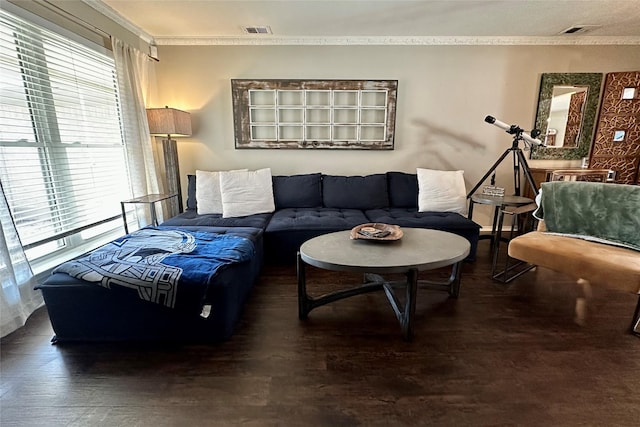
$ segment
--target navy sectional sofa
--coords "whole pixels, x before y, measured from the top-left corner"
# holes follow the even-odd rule
[[[451,232],[466,238],[472,246],[467,261],[475,260],[480,226],[460,214],[451,212],[418,212],[418,186],[417,175],[401,172],[388,172],[383,174],[375,174],[364,176],[348,176],[326,175],[319,173],[273,177],[273,191],[276,211],[271,214],[260,214],[236,218],[224,218],[218,214],[198,215],[195,190],[195,176],[189,174],[187,208],[185,212],[164,222],[163,225],[182,226],[189,225],[227,227],[255,227],[264,229],[264,251],[267,262],[288,263],[295,262],[297,250],[304,241],[322,234],[350,229],[360,224],[374,222],[393,224],[403,227],[428,228]]]
[[[418,212],[418,184],[416,175],[399,172],[362,176],[339,176],[316,173],[290,176],[273,176],[275,212],[234,218],[224,218],[220,215],[197,215],[195,176],[189,175],[187,206],[186,211],[162,223],[160,227],[238,235],[249,239],[255,247],[254,259],[225,267],[207,284],[208,294],[205,302],[211,306],[211,314],[205,319],[199,313],[186,313],[141,300],[131,289],[113,287],[109,289],[59,273],[54,274],[38,287],[43,293],[57,342],[76,341],[106,341],[137,340],[207,342],[223,341],[231,337],[250,292],[257,280],[264,262],[295,263],[297,250],[304,241],[322,234],[350,229],[360,224],[371,222],[394,224],[404,227],[431,228],[450,232],[463,236],[471,242],[470,261],[475,258],[480,226],[458,213],[444,212]]]

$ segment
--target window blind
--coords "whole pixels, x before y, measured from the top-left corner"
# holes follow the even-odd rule
[[[33,247],[99,224],[120,214],[119,201],[131,197],[121,126],[121,118],[115,68],[112,58],[42,27],[0,10],[0,165],[0,181],[23,246]]]

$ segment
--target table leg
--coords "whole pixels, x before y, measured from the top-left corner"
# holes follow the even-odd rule
[[[406,341],[411,341],[413,337],[413,320],[415,316],[416,299],[417,291],[417,283],[418,271],[415,269],[411,269],[407,274],[407,281],[405,301],[405,305],[400,321],[403,338]]]
[[[497,234],[497,239],[494,248],[492,259],[492,264],[491,275],[494,280],[501,282],[505,284],[510,282],[535,267],[535,265],[522,261],[511,258],[507,252],[504,259],[504,267],[498,272],[498,264],[500,260],[500,243],[503,239],[507,244],[508,250],[508,242],[517,235],[521,233],[522,229],[518,224],[520,214],[518,212],[501,210]],[[511,224],[508,238],[502,238],[502,227],[504,223],[504,217],[505,213],[511,215]]]
[[[306,319],[311,308],[309,306],[309,300],[308,295],[306,291],[306,283],[305,264],[301,257],[300,253],[298,251],[297,256],[297,265],[296,263],[297,270],[298,292],[298,313],[299,319]]]
[[[471,220],[473,219],[473,214],[475,202],[471,199],[470,199],[469,203],[469,207],[468,211],[467,218]],[[491,239],[493,242],[493,230],[492,233],[489,235],[484,234],[479,236],[479,240],[484,239]]]
[[[370,282],[357,286],[337,291],[332,292],[315,297],[309,295],[306,288],[306,281],[305,264],[298,252],[297,259],[298,297],[299,318],[303,319],[307,318],[309,312],[318,307],[343,299],[370,292],[381,290],[385,284],[381,282]]]
[[[458,298],[460,293],[461,277],[463,261],[460,261],[452,265],[452,270],[449,277],[446,281],[419,280],[418,283],[419,287],[428,289],[448,292],[450,297],[454,298]]]
[[[129,234],[127,221],[126,216],[125,204],[123,202],[119,203],[121,204],[122,218],[123,218],[125,234]]]
[[[494,247],[497,233],[498,233],[497,229],[498,225],[497,226],[498,221],[499,213],[502,208],[501,206],[496,205],[494,208],[492,223],[491,240],[490,244],[492,249]]]
[[[460,293],[461,278],[462,266],[462,261],[461,261],[453,265],[452,272],[449,279],[450,286],[449,293],[450,297],[454,298],[458,298]]]
[[[150,205],[151,220],[151,224],[154,226],[157,226],[158,224],[157,216],[154,202],[151,202]]]
[[[297,258],[298,306],[299,319],[306,319],[310,311],[320,306],[342,299],[361,294],[382,289],[385,293],[401,327],[403,339],[410,342],[413,337],[413,323],[415,315],[417,292],[418,285],[425,285],[430,289],[434,289],[448,291],[450,296],[454,298],[459,297],[462,266],[462,261],[453,265],[451,274],[446,282],[440,282],[418,281],[418,269],[410,269],[406,275],[406,281],[389,281],[377,274],[364,274],[364,285],[334,292],[317,297],[312,297],[307,293],[305,264],[298,251]],[[402,304],[395,294],[395,289],[403,286],[405,287],[405,298]]]
[[[413,337],[413,320],[415,316],[415,310],[417,293],[418,273],[417,269],[412,269],[407,272],[406,282],[402,283],[396,282],[389,282],[385,281],[383,284],[383,289],[390,304],[400,324],[402,334],[404,341],[411,341]],[[401,304],[396,296],[394,288],[400,285],[405,287],[405,293],[404,304]],[[375,277],[375,274],[370,277]]]
[[[502,229],[504,222],[503,223],[505,213],[504,210],[501,210],[499,216],[498,224],[498,228],[496,231],[496,238],[494,242],[493,248],[492,259],[492,268],[491,272],[492,276],[495,275],[495,271],[497,266],[500,249],[500,242],[502,238]],[[512,229],[514,224],[512,219]]]

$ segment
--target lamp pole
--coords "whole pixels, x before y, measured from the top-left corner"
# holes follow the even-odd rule
[[[183,206],[181,188],[179,166],[177,148],[177,144],[175,140],[171,139],[171,135],[169,134],[166,139],[163,139],[163,155],[167,186],[167,192],[170,194],[177,194],[178,213],[183,213]]]

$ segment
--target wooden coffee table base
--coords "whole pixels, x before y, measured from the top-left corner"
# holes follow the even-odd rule
[[[447,291],[451,297],[458,298],[460,290],[461,270],[462,261],[453,264],[451,274],[447,281],[441,282],[428,281],[424,280],[418,281],[418,269],[411,269],[406,272],[406,281],[387,281],[380,274],[364,273],[364,281],[362,285],[329,293],[315,297],[309,295],[306,288],[306,273],[305,268],[306,264],[298,251],[297,260],[298,300],[298,309],[299,319],[306,319],[311,311],[316,308],[339,300],[374,291],[384,290],[386,296],[400,324],[403,339],[410,342],[413,337],[413,322],[415,315],[416,299],[418,287]],[[405,289],[404,304],[399,300],[396,291],[401,288]]]

